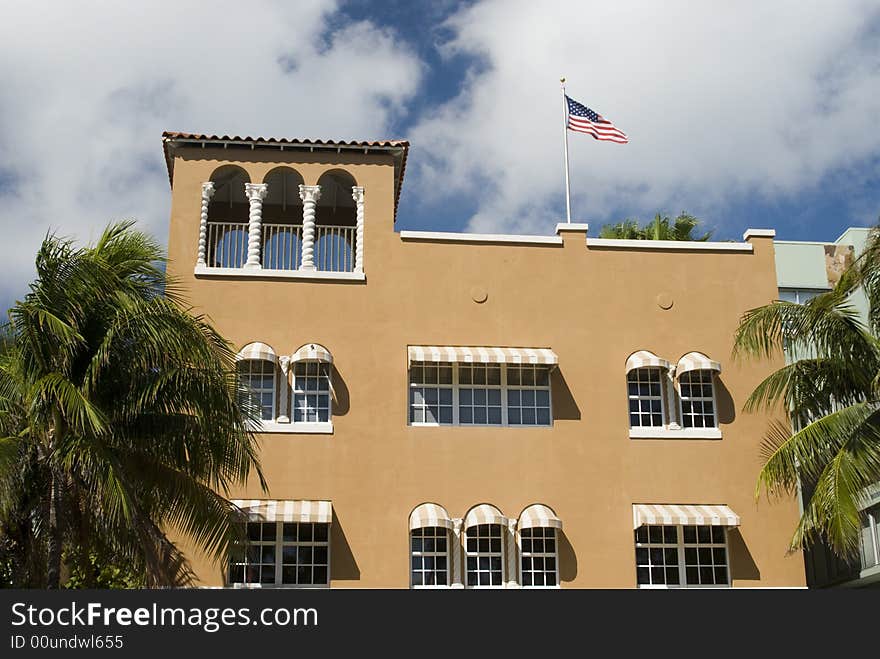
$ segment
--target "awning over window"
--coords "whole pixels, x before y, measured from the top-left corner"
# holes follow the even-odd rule
[[[645,350],[641,350],[632,354],[626,361],[626,373],[639,368],[656,367],[667,369],[671,368],[671,363],[649,351]]]
[[[558,365],[558,357],[552,350],[544,348],[518,348],[484,347],[434,346],[409,346],[408,351],[409,362],[445,362],[529,364]]]
[[[562,522],[549,507],[542,504],[534,504],[527,507],[521,514],[518,521],[518,529],[535,528],[544,528],[548,527],[562,529]]]
[[[489,504],[480,504],[469,511],[464,519],[463,528],[467,529],[474,526],[486,524],[501,524],[506,525],[508,520],[497,508]]]
[[[248,344],[241,349],[236,356],[236,360],[265,360],[272,361],[273,363],[277,362],[277,358],[276,354],[272,348],[266,344],[259,342],[254,342]]]
[[[330,501],[284,500],[232,500],[232,503],[247,513],[249,521],[259,521],[270,522],[274,521],[295,522],[332,523],[332,505]]]
[[[633,522],[634,528],[644,525],[701,525],[724,526],[739,526],[740,522],[739,516],[726,505],[684,505],[662,504],[633,504]]]
[[[332,364],[333,360],[332,355],[329,350],[320,344],[312,343],[301,346],[291,357],[291,362],[308,361],[318,361]]]
[[[410,515],[410,530],[428,527],[444,527],[448,529],[453,529],[454,525],[447,511],[442,506],[432,503],[425,503],[418,506]]]
[[[721,372],[721,367],[720,363],[712,360],[704,354],[697,352],[689,352],[680,359],[676,367],[676,375],[679,376],[686,372],[697,370],[709,370],[717,372]]]

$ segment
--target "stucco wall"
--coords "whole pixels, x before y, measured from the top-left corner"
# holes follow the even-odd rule
[[[426,500],[444,505],[453,516],[462,516],[474,504],[488,501],[515,518],[525,506],[539,501],[552,507],[564,522],[560,574],[564,587],[634,587],[635,573],[631,507],[633,503],[717,503],[730,505],[741,517],[742,526],[730,536],[731,571],[735,586],[798,586],[804,584],[802,557],[785,555],[798,513],[794,500],[754,503],[754,485],[760,462],[758,448],[767,418],[741,413],[743,402],[756,383],[782,362],[736,364],[731,360],[732,336],[742,312],[777,298],[772,238],[753,238],[754,253],[658,251],[586,248],[583,234],[565,234],[564,245],[445,244],[429,241],[403,241],[393,227],[393,168],[388,157],[205,150],[175,161],[169,245],[170,272],[180,278],[196,308],[207,312],[221,332],[238,346],[259,339],[283,355],[312,340],[333,352],[337,395],[333,435],[263,434],[263,464],[274,499],[331,499],[334,509],[331,574],[333,587],[408,587],[408,513]],[[254,158],[231,161],[246,167],[255,183],[283,158],[314,185],[323,170],[344,167],[365,189],[365,283],[347,283],[194,277],[201,185],[228,156]],[[408,427],[407,345],[549,346],[560,356],[553,380],[553,428]],[[645,348],[673,362],[695,349],[722,363],[718,392],[722,440],[629,440],[624,364],[629,354]],[[204,584],[220,585],[222,572],[196,556],[193,562]],[[477,305],[470,295],[474,286],[486,289],[488,301]],[[655,298],[662,292],[674,298],[671,310],[660,309]],[[263,498],[255,485],[233,496]]]

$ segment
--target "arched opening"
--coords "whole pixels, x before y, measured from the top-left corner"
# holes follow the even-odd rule
[[[303,216],[302,201],[299,194],[299,186],[303,184],[303,178],[299,173],[288,167],[277,167],[269,172],[264,179],[268,189],[262,205],[262,265],[263,269],[294,270],[300,267]]]
[[[249,176],[242,168],[232,165],[227,165],[219,168],[213,172],[210,179],[214,184],[214,193],[208,207],[208,219],[206,249],[206,262],[209,267],[241,268],[247,260],[248,216],[249,205],[245,193],[245,184],[251,181]]]
[[[317,182],[322,191],[316,209],[316,217],[314,263],[317,270],[351,272],[354,268],[354,249],[356,225],[356,205],[352,195],[352,188],[357,184],[353,176],[342,170],[331,170],[323,174]]]

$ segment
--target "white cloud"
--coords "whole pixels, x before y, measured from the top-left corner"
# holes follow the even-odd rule
[[[33,254],[48,228],[83,239],[93,237],[110,220],[133,216],[163,241],[167,235],[169,193],[160,140],[162,130],[297,137],[385,138],[391,119],[404,113],[421,80],[422,64],[400,39],[379,25],[340,21],[335,1],[261,2],[199,2],[177,0],[147,3],[69,2],[25,2],[5,7],[0,35],[0,220],[4,233],[0,254],[4,264],[0,299],[21,294],[33,271]]]
[[[548,233],[559,218],[547,206],[562,207],[563,183],[562,134],[563,106],[557,77],[567,75],[569,95],[605,115],[629,135],[631,143],[623,146],[595,141],[587,135],[569,134],[574,220],[609,220],[612,213],[647,215],[659,208],[714,214],[730,203],[754,196],[792,195],[819,182],[830,171],[880,155],[880,134],[875,125],[880,112],[880,9],[876,2],[853,1],[801,2],[541,2],[485,0],[458,12],[447,22],[454,35],[444,48],[447,55],[465,54],[482,60],[460,95],[418,124],[410,136],[426,157],[409,184],[428,197],[433,190],[479,200],[470,230]],[[749,218],[740,218],[734,230],[749,225]]]

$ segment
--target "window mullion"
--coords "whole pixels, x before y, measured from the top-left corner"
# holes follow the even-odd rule
[[[283,527],[283,522],[277,520],[276,525],[275,554],[275,585],[282,585],[282,567]]]
[[[501,426],[508,426],[508,414],[507,391],[507,364],[502,362],[501,367]]]
[[[453,426],[458,426],[460,422],[459,419],[459,367],[458,363],[452,363],[452,403],[453,407],[452,414],[453,415],[452,422]]]
[[[683,526],[679,525],[676,528],[677,537],[679,582],[682,585],[686,587],[688,586],[686,577],[684,539]]]

